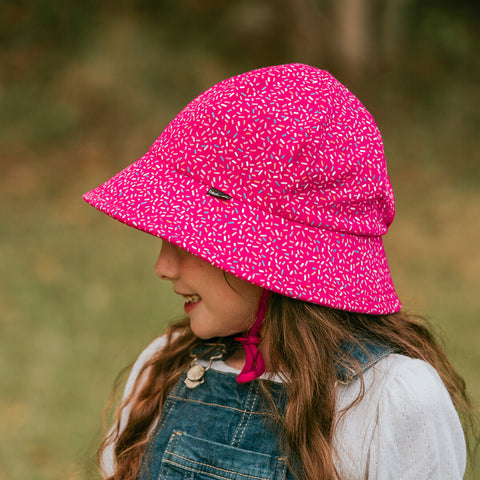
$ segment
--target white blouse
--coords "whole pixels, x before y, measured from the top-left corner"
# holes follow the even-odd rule
[[[436,370],[426,362],[395,354],[389,354],[364,373],[365,393],[363,399],[342,415],[338,415],[334,441],[334,453],[335,463],[342,480],[358,480],[362,479],[381,480],[417,480],[421,479],[448,480],[462,479],[466,466],[466,445],[461,423],[448,393]],[[165,345],[165,335],[153,341],[139,356],[132,369],[125,388],[125,397],[129,394],[144,363]],[[348,384],[339,384],[337,388],[337,404],[339,413],[354,401],[360,389],[360,382],[357,380]],[[113,448],[108,448],[104,453],[102,464],[107,474],[111,474],[113,467]],[[240,373],[222,361],[213,361],[211,368],[225,372]],[[265,374],[263,378],[281,382],[282,378]],[[128,413],[127,408],[120,423],[124,426]]]

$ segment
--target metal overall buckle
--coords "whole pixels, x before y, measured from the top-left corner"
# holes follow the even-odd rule
[[[214,354],[209,358],[209,364],[205,367],[202,365],[196,363],[198,359],[202,357],[202,355],[196,355],[192,353],[190,354],[193,358],[189,366],[186,377],[184,381],[187,388],[192,389],[196,388],[200,385],[204,383],[205,379],[205,373],[210,369],[212,364],[214,360],[218,360],[224,357],[227,351],[225,344],[206,344],[206,346],[217,347],[213,351]]]

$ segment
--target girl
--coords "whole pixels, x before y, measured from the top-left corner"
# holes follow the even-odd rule
[[[422,321],[401,311],[381,242],[394,216],[394,199],[386,168],[380,132],[364,106],[329,73],[305,65],[295,64],[260,69],[220,82],[193,100],[173,120],[142,158],[84,197],[91,205],[124,223],[162,238],[162,248],[155,268],[158,276],[171,282],[175,292],[184,297],[186,318],[173,326],[143,352],[133,367],[115,425],[99,450],[106,479],[245,479],[462,479],[465,467],[465,440],[456,410],[468,410],[464,384]]]

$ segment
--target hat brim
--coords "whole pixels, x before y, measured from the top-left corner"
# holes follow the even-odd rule
[[[168,241],[207,261],[219,268],[247,281],[283,295],[339,309],[374,314],[388,314],[400,310],[401,306],[392,283],[381,237],[359,236],[321,229],[287,220],[251,206],[237,198],[225,200],[206,194],[213,185],[205,185],[183,173],[175,171],[166,162],[156,161],[154,170],[149,163],[151,154],[146,155],[102,185],[84,195],[84,199],[95,208],[128,225]]]

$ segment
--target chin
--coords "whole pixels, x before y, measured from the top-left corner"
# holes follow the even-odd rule
[[[210,340],[210,339],[218,337],[217,335],[212,335],[201,333],[197,333],[194,331],[195,336],[203,340]]]
[[[197,337],[203,340],[208,340],[214,338],[219,336],[217,334],[206,331],[200,328],[197,328],[191,324],[191,328],[196,337]]]
[[[235,334],[235,332],[231,332],[211,331],[204,331],[206,330],[199,328],[194,327],[196,326],[191,325],[192,330],[196,337],[197,337],[203,340],[210,340],[210,339],[226,337]]]

